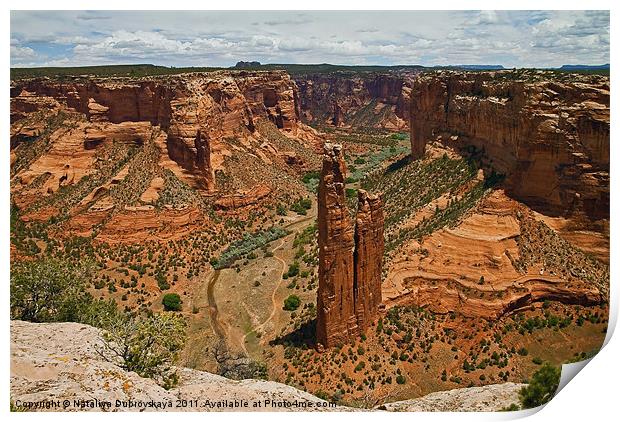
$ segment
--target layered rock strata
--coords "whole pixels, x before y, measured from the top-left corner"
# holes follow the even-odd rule
[[[355,230],[354,273],[354,291],[355,311],[360,332],[364,332],[375,319],[382,300],[381,288],[382,266],[382,259],[384,248],[384,218],[382,201],[379,195],[372,195],[361,189],[358,192],[358,207]]]
[[[148,122],[154,126],[159,126],[166,134],[166,147],[169,157],[186,170],[202,174],[206,190],[213,190],[215,182],[211,160],[212,145],[228,138],[234,138],[244,131],[251,133],[255,131],[258,119],[270,120],[277,128],[287,131],[295,131],[299,122],[300,108],[297,87],[285,71],[257,72],[222,72],[143,78],[139,79],[115,78],[111,79],[79,78],[66,82],[47,79],[33,79],[14,82],[11,88],[13,119],[19,118],[23,113],[36,111],[37,107],[47,107],[50,102],[57,102],[69,109],[85,115],[89,122],[101,124],[109,123]],[[37,102],[33,98],[46,99]]]
[[[410,124],[413,159],[422,157],[426,142],[437,140],[456,146],[473,145],[487,156],[492,166],[507,175],[506,186],[509,194],[533,207],[555,214],[583,214],[592,219],[609,218],[609,79],[601,76],[569,75],[562,77],[541,71],[472,72],[468,73],[443,71],[420,76],[414,83],[411,95]]]
[[[353,282],[354,278],[353,252],[354,246],[354,230],[346,207],[345,190],[346,167],[342,146],[337,144],[325,143],[323,161],[318,194],[318,223],[319,271],[319,286],[317,294],[317,342],[327,347],[342,343],[359,332],[354,306]]]
[[[341,145],[326,143],[318,195],[319,267],[319,287],[317,295],[318,306],[317,321],[317,343],[329,347],[341,344],[362,333],[375,320],[381,301],[381,269],[383,253],[383,207],[380,197],[360,191],[358,212],[355,229],[350,219],[345,200],[345,188],[346,168]]]
[[[381,128],[395,130],[406,130],[408,126],[412,74],[399,74],[377,73],[366,75],[355,73],[338,72],[338,73],[295,75],[294,79],[299,88],[302,119],[308,123],[321,125]]]

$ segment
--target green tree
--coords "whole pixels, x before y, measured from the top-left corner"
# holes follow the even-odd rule
[[[180,311],[181,309],[181,304],[182,302],[180,296],[176,293],[169,293],[163,296],[162,303],[166,311]]]
[[[289,311],[294,311],[300,306],[301,302],[300,298],[298,296],[294,295],[290,295],[284,300],[284,304],[283,309]]]
[[[12,264],[10,279],[10,298],[11,318],[35,322],[70,321],[80,321],[80,316],[86,306],[92,302],[92,296],[86,292],[86,286],[92,275],[92,264],[84,261],[79,267],[66,261],[51,258],[32,261],[19,262]]]
[[[561,371],[559,367],[556,367],[546,362],[542,367],[535,372],[528,385],[522,388],[519,393],[520,402],[524,408],[531,408],[543,405],[551,400],[554,396],[557,390],[560,381]]]

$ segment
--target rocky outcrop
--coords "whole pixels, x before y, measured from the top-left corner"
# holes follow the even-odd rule
[[[375,320],[381,301],[381,266],[383,254],[383,207],[380,197],[359,191],[359,206],[355,229],[350,220],[345,198],[345,186],[346,168],[342,146],[337,144],[326,143],[318,195],[319,288],[317,294],[317,343],[329,348],[341,344],[363,332]]]
[[[323,165],[321,173],[318,195],[319,288],[317,294],[317,342],[327,347],[343,343],[359,332],[355,313],[353,287],[354,274],[353,265],[354,233],[346,205],[345,188],[346,168],[342,146],[337,144],[326,143],[324,147]]]
[[[367,75],[360,73],[337,72],[324,74],[307,74],[295,75],[294,79],[299,88],[302,118],[305,122],[319,125],[346,126],[361,128],[382,128],[394,130],[406,130],[409,122],[409,112],[412,74],[371,73]]]
[[[411,137],[413,158],[422,157],[426,143],[437,139],[457,147],[472,145],[484,153],[496,170],[507,175],[506,188],[512,196],[546,212],[560,214],[584,214],[592,219],[609,218],[609,79],[601,76],[571,75],[559,76],[543,71],[464,72],[431,72],[419,78],[414,83],[411,96]]]
[[[20,321],[11,321],[11,376],[10,380],[11,400],[18,407],[33,411],[204,411],[257,411],[306,410],[308,408],[277,406],[284,401],[316,404],[311,410],[340,410],[344,408],[326,407],[326,402],[310,394],[276,382],[252,380],[235,381],[211,373],[178,367],[179,385],[167,391],[152,380],[124,370],[113,363],[103,359],[97,351],[103,347],[99,330],[87,325],[71,323],[36,324]],[[201,406],[175,407],[177,400],[198,400]],[[58,402],[58,407],[45,408],[29,406],[42,402]],[[248,401],[248,407],[236,407],[228,405],[235,402]],[[161,407],[150,407],[144,404],[152,402],[159,403]],[[208,406],[203,406],[206,400],[213,403]],[[65,400],[70,404],[66,407],[62,404]],[[263,406],[253,407],[259,401]],[[271,400],[266,406],[264,400]],[[133,407],[128,406],[129,401],[133,403]]]
[[[216,209],[221,210],[233,210],[257,204],[261,199],[267,196],[271,193],[271,189],[266,184],[261,184],[250,190],[244,191],[240,191],[230,195],[226,195],[216,200],[214,204]]]
[[[361,189],[358,192],[358,207],[355,230],[354,273],[354,293],[355,311],[359,328],[363,333],[376,318],[382,299],[381,290],[382,264],[384,248],[384,220],[382,200],[379,195],[372,195]]]
[[[494,384],[478,387],[462,388],[432,393],[419,398],[391,403],[379,406],[380,409],[385,410],[401,412],[413,412],[417,411],[422,412],[460,412],[467,411],[488,412],[501,411],[513,404],[519,404],[519,392],[526,384],[509,383]]]

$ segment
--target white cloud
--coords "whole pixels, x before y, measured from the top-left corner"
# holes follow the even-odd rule
[[[62,12],[12,11],[11,16],[11,65],[27,65],[60,62],[74,65],[145,62],[168,65],[229,66],[240,60],[258,60],[264,62],[367,64],[503,64],[508,67],[519,66],[555,66],[567,63],[603,63],[609,61],[609,12],[567,11],[431,11],[365,12],[361,11],[307,12],[258,11],[246,12],[116,12],[112,11]]]
[[[10,48],[11,62],[17,61],[30,60],[36,57],[36,54],[32,48],[26,47],[20,47],[12,44]]]

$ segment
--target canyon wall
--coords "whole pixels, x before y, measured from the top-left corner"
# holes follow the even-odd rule
[[[34,79],[13,82],[11,87],[12,105],[12,120],[17,119],[24,114],[36,110],[36,102],[29,100],[36,96],[42,108],[54,101],[85,115],[90,122],[122,123],[127,122],[149,122],[154,126],[158,126],[167,133],[166,146],[170,158],[189,171],[204,174],[204,185],[209,191],[214,188],[213,169],[209,160],[212,143],[230,137],[234,137],[243,131],[255,132],[256,120],[263,119],[271,121],[281,130],[294,130],[299,121],[300,107],[297,87],[286,72],[280,71],[258,72],[220,72],[132,79],[124,78],[102,79],[75,78],[68,81],[45,79]]]
[[[608,77],[580,75],[557,75],[543,71],[457,72],[441,71],[420,76],[413,85],[411,96],[410,124],[413,159],[422,157],[426,142],[438,140],[458,148],[472,145],[483,151],[492,166],[498,171],[507,175],[506,187],[509,194],[535,208],[554,214],[581,214],[593,219],[609,218],[609,83]]]
[[[299,88],[302,119],[307,123],[319,125],[342,126],[349,126],[357,128],[383,128],[393,130],[406,130],[408,126],[412,74],[399,74],[379,73],[366,75],[359,73],[338,72],[323,74],[295,75],[294,79]]]
[[[346,168],[342,145],[328,143],[324,147],[323,165],[319,187],[318,202],[319,287],[317,294],[317,343],[326,347],[330,347],[342,344],[364,332],[374,321],[377,315],[381,301],[381,274],[383,254],[383,205],[380,197],[360,190],[358,212],[354,229],[346,206],[345,191]]]

